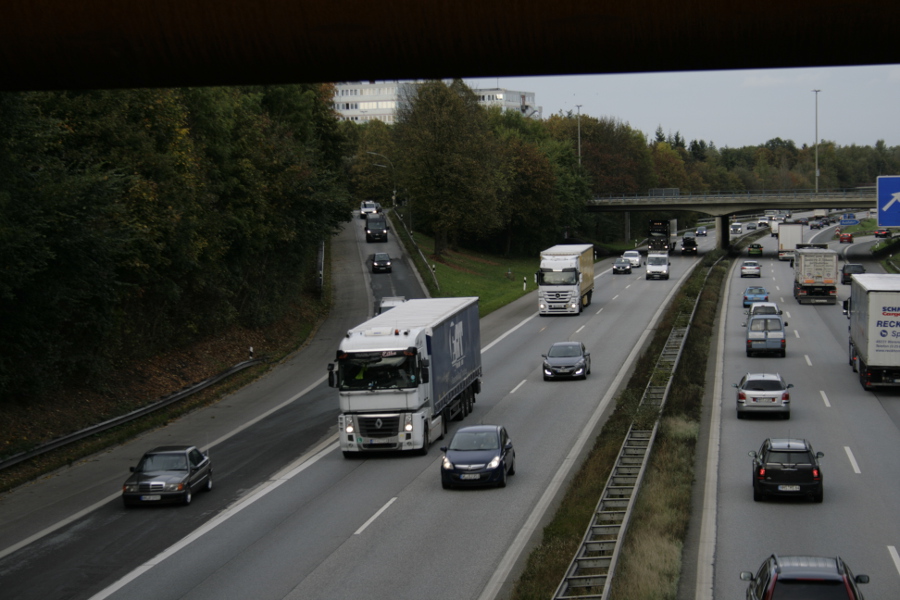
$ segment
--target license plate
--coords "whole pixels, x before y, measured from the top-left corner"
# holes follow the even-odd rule
[[[772,398],[753,398],[754,403],[774,403],[776,399]]]
[[[800,491],[800,486],[798,485],[779,485],[778,487],[779,491],[790,492],[795,492]]]
[[[460,477],[461,480],[475,480],[480,479],[480,475],[478,474],[461,474]]]
[[[392,444],[393,442],[389,440],[377,439],[370,439],[369,441],[369,445],[379,445]]]
[[[140,498],[141,501],[157,501],[161,500],[161,496],[159,495],[142,495]]]

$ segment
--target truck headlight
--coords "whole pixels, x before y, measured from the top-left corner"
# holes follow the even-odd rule
[[[412,413],[406,413],[405,417],[404,432],[412,432],[413,430]]]
[[[349,434],[353,434],[355,430],[353,418],[348,415],[343,421],[344,429],[345,433]]]

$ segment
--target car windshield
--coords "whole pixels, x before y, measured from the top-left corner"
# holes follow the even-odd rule
[[[187,471],[188,469],[186,456],[182,454],[151,454],[143,457],[135,471],[142,472],[169,471]]]
[[[747,288],[746,293],[748,294],[752,294],[756,295],[765,294],[767,293],[766,289],[762,287],[749,287],[751,288]]]
[[[626,266],[631,264],[629,260],[624,258],[620,258],[615,261],[616,266],[617,265],[626,265]]]
[[[844,273],[864,273],[865,271],[864,267],[860,265],[847,265],[844,269]]]
[[[757,262],[747,261],[743,263],[743,267],[748,268],[758,268],[758,266],[759,266]]]
[[[579,345],[569,344],[552,345],[548,353],[548,357],[574,357],[581,356],[581,350]]]
[[[395,351],[350,353],[338,358],[338,387],[342,391],[370,390],[408,388],[417,387],[418,381],[416,374],[416,367],[415,356]]]
[[[390,260],[390,258],[388,254],[382,253],[378,253],[380,254],[375,254],[375,260],[378,261],[385,261]]]
[[[777,314],[777,310],[774,306],[764,305],[759,306],[754,306],[751,313],[755,315],[760,314]]]
[[[538,274],[538,281],[539,285],[574,285],[578,280],[578,276],[574,269],[562,271],[541,270]]]
[[[492,431],[474,432],[461,431],[455,435],[449,447],[450,450],[460,450],[464,451],[477,450],[493,450],[499,448],[498,437],[496,433]]]
[[[795,580],[779,578],[776,582],[771,600],[848,600],[849,596],[842,580],[821,580],[809,579]]]
[[[783,385],[779,380],[764,379],[751,379],[746,382],[743,389],[749,391],[776,391],[784,389]]]
[[[766,456],[765,462],[769,463],[790,464],[812,464],[812,460],[808,451],[797,452],[773,450],[769,452]]]
[[[781,331],[783,328],[779,319],[775,318],[759,318],[757,319],[753,319],[750,326],[750,331]]]

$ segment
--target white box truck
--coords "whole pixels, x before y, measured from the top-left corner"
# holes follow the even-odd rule
[[[414,451],[426,455],[431,441],[442,438],[451,419],[461,420],[472,411],[476,393],[480,392],[482,371],[478,297],[408,300],[348,331],[337,350],[335,362],[328,365],[328,385],[338,389],[340,412],[338,419],[340,448],[346,457],[374,451]]]
[[[580,314],[582,308],[590,305],[594,286],[594,265],[593,244],[573,244],[569,245],[557,245],[540,252],[540,269],[536,272],[535,280],[538,285],[539,314],[542,316],[552,314]]]
[[[849,335],[849,363],[858,374],[861,385],[867,391],[877,387],[900,386],[900,274],[857,274],[852,277],[850,298],[844,302],[844,312],[850,320]]]
[[[801,304],[835,304],[837,299],[838,263],[838,253],[834,250],[815,247],[800,247],[795,250],[794,263],[794,276],[793,291],[795,299]]]
[[[770,230],[770,236],[778,238],[778,233],[781,222],[774,220],[770,220],[769,224]]]
[[[781,223],[778,229],[778,260],[789,260],[793,259],[796,245],[803,242],[803,231],[804,225],[799,223]]]

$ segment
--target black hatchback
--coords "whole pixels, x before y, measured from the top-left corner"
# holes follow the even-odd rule
[[[850,284],[852,279],[852,274],[861,274],[866,273],[865,265],[859,264],[848,263],[843,265],[841,272],[841,284]]]
[[[190,504],[195,491],[203,490],[207,491],[212,488],[212,470],[209,456],[193,446],[160,446],[145,453],[136,467],[131,467],[132,475],[124,482],[122,499],[125,505],[173,503]]]
[[[505,428],[498,425],[479,425],[460,428],[453,437],[449,445],[440,449],[445,453],[441,463],[441,482],[444,489],[460,486],[477,486],[494,485],[505,488],[507,481],[507,476],[515,474],[515,451],[511,440]]]
[[[805,497],[817,502],[822,502],[824,494],[823,485],[823,474],[818,460],[825,455],[821,452],[815,452],[809,442],[804,439],[765,439],[758,452],[748,452],[752,459],[753,498],[757,502],[769,496],[787,496]]]
[[[869,576],[861,574],[855,576],[840,557],[802,556],[784,556],[772,553],[763,563],[755,575],[750,570],[739,573],[741,580],[749,582],[746,596],[747,600],[863,600],[863,596],[857,585],[869,583]]]
[[[591,364],[590,355],[582,342],[557,342],[552,345],[546,354],[542,355],[544,360],[542,365],[543,379],[548,380],[558,378],[577,378],[586,379],[591,372]]]

